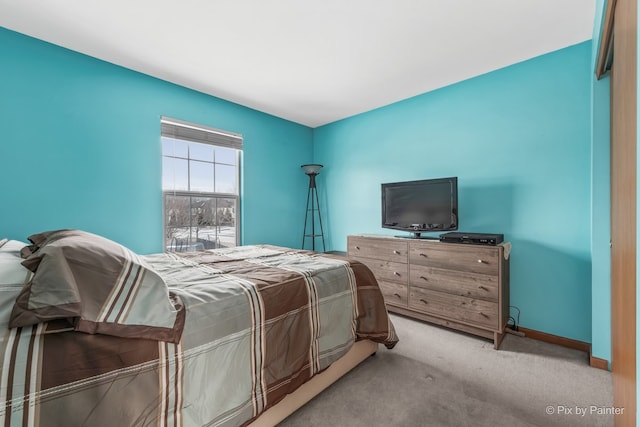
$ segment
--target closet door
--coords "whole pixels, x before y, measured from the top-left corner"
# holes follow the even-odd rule
[[[611,71],[611,286],[612,312],[612,363],[614,394],[614,406],[624,408],[624,414],[616,417],[616,426],[634,426],[636,419],[636,251],[637,187],[636,183],[637,107],[637,0],[616,0],[613,34],[613,63]]]

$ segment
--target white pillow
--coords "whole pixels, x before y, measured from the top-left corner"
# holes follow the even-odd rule
[[[27,278],[31,273],[28,269],[21,264],[23,260],[20,255],[20,249],[27,245],[24,243],[10,240],[0,248],[0,286],[14,285],[20,287],[24,285]]]
[[[0,252],[17,252],[19,256],[19,254],[20,250],[25,246],[29,245],[28,244],[20,241],[5,239],[0,239]]]

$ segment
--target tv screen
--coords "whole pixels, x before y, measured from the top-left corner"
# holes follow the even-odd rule
[[[453,230],[457,230],[458,224],[457,177],[390,183],[383,183],[381,187],[382,197],[382,227],[414,232],[416,237],[420,237],[420,232]]]

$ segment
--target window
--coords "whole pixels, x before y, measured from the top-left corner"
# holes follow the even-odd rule
[[[190,251],[235,246],[239,244],[239,193],[240,161],[242,149],[242,139],[240,135],[163,117],[161,121],[162,165],[162,179],[164,214],[164,243],[166,251]]]

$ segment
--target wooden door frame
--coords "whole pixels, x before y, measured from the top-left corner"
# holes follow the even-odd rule
[[[624,408],[623,414],[615,416],[615,424],[621,426],[635,426],[637,418],[636,327],[637,199],[637,81],[638,77],[637,62],[637,0],[608,0],[599,48],[596,75],[598,79],[611,69],[611,182],[611,225],[612,247],[611,272],[611,321],[613,392],[613,407]]]

